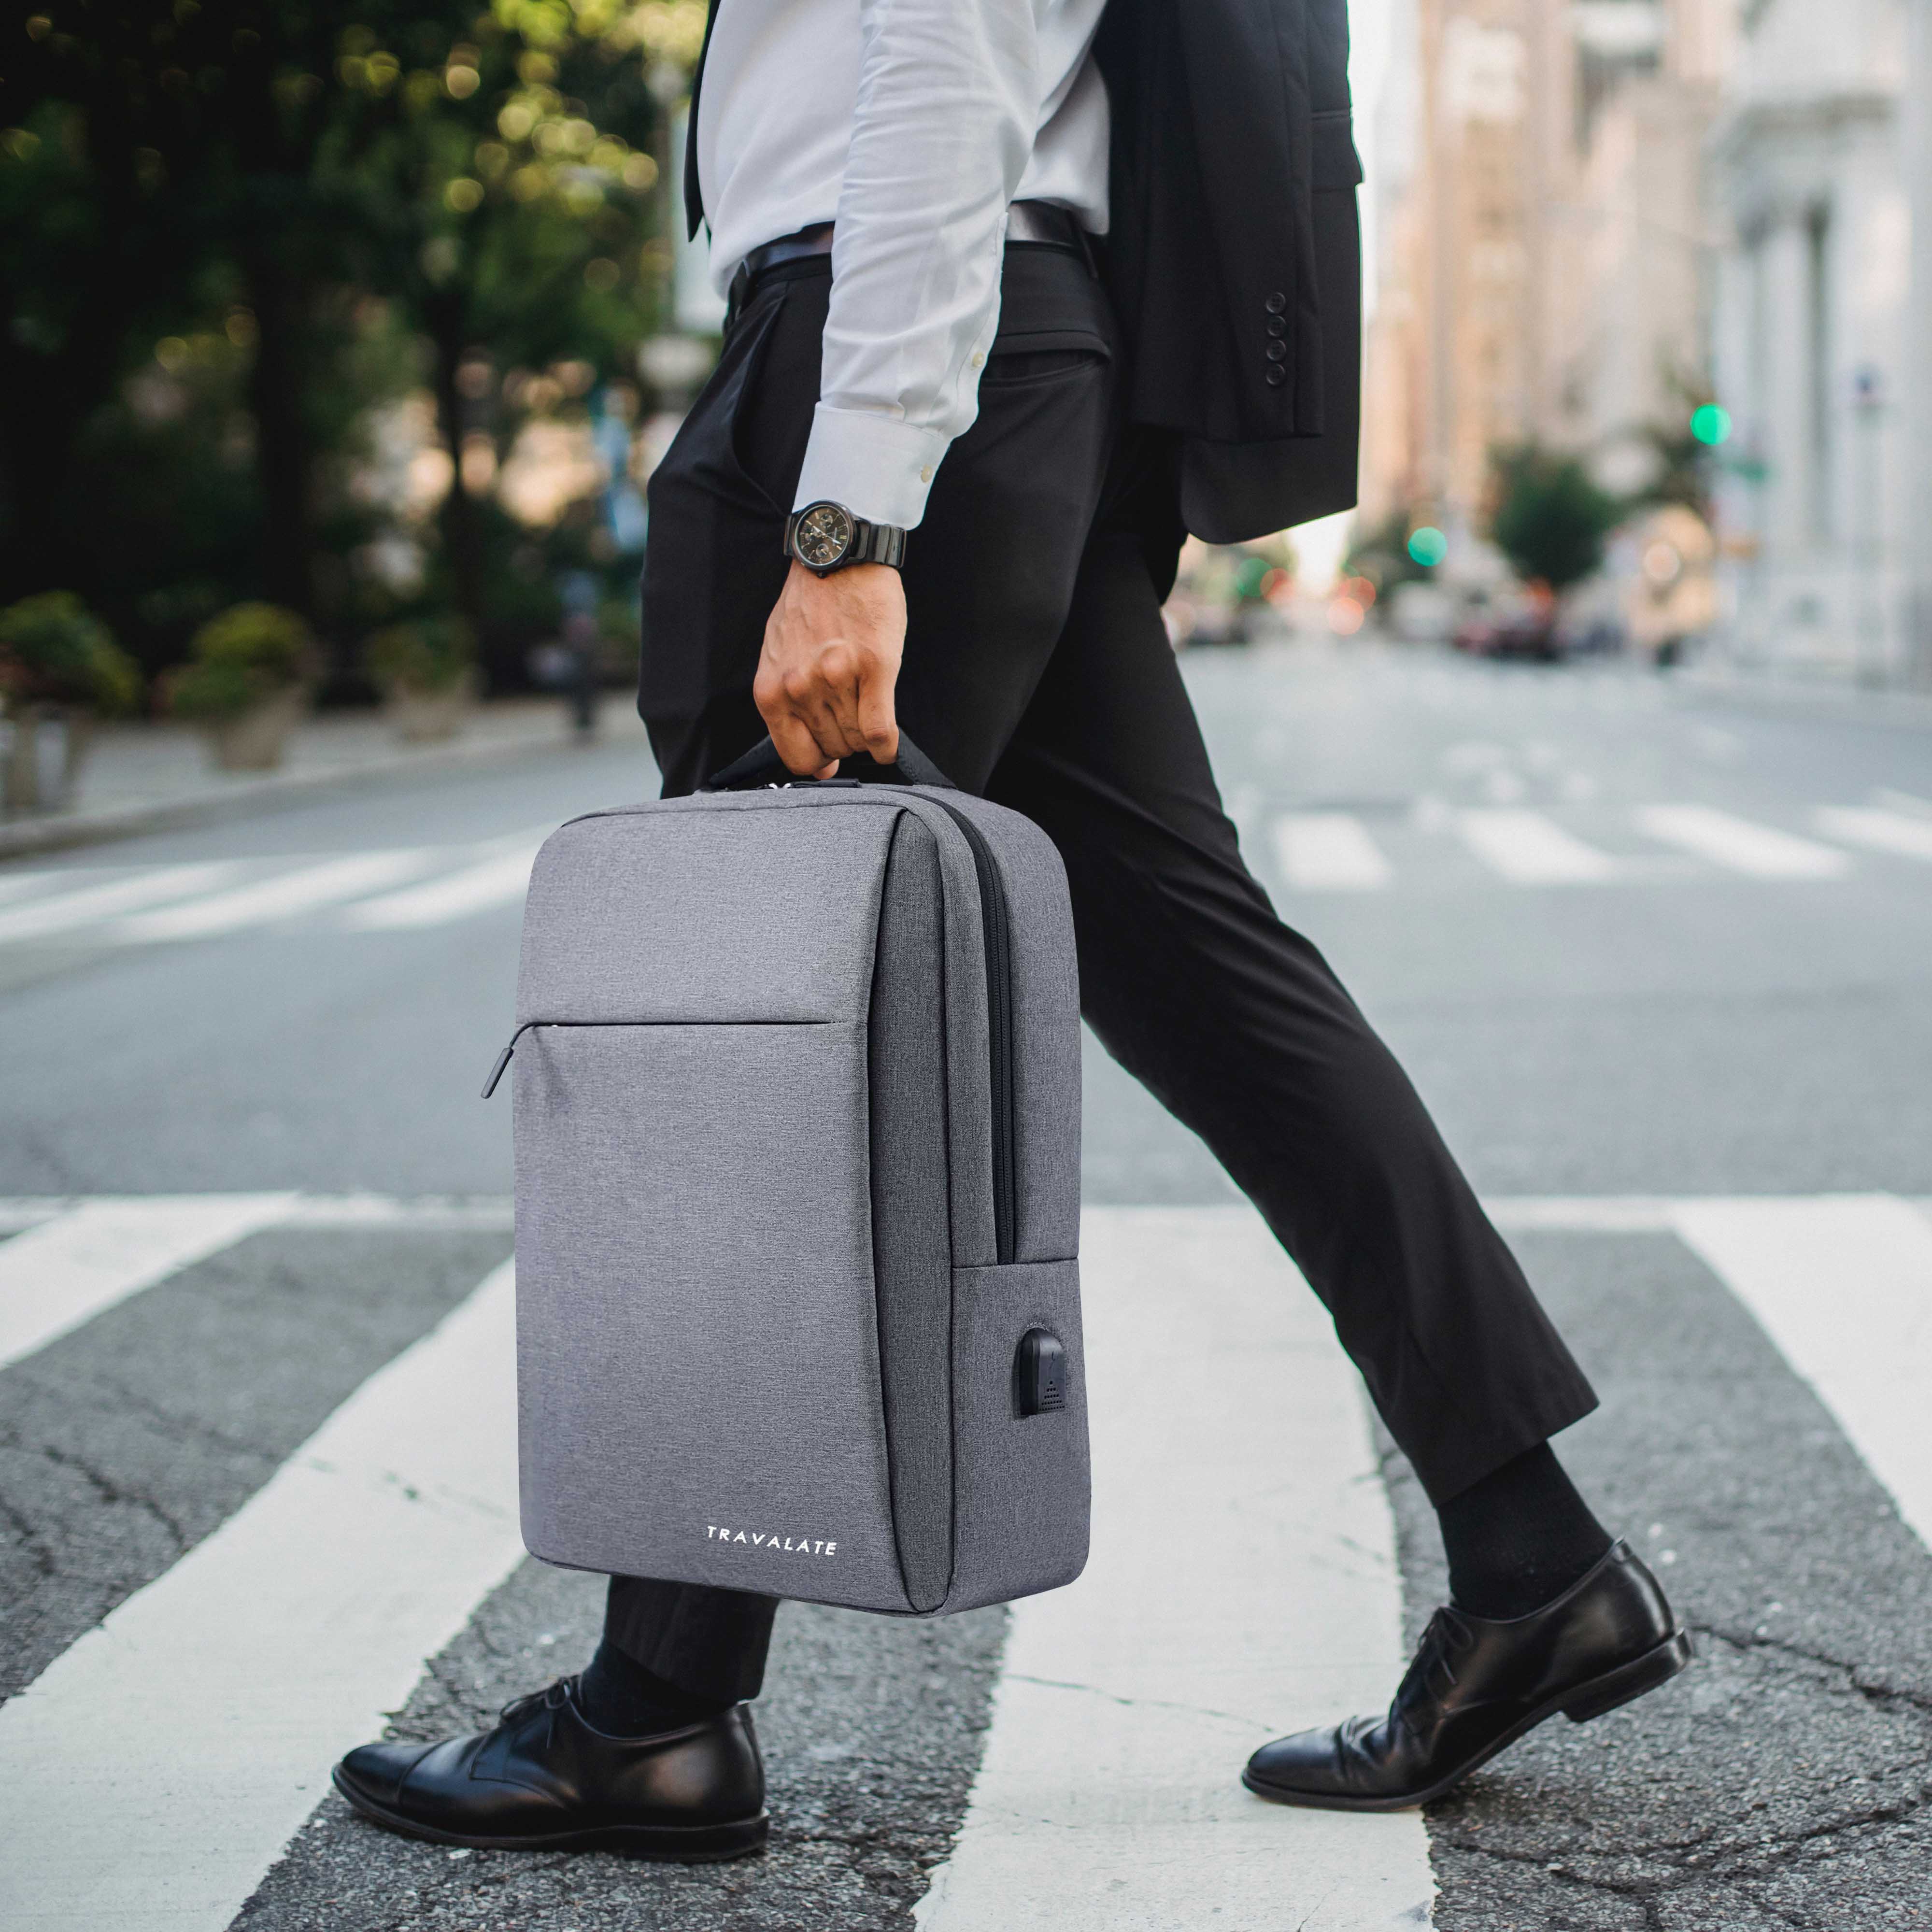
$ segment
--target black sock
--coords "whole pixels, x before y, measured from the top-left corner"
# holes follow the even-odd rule
[[[1602,1528],[1546,1442],[1520,1454],[1440,1507],[1438,1514],[1449,1568],[1452,1600],[1457,1607],[1484,1619],[1508,1619],[1526,1615],[1554,1600],[1590,1569],[1610,1547],[1612,1540]]]
[[[676,1728],[727,1709],[730,1701],[694,1696],[654,1673],[607,1641],[603,1641],[578,1682],[578,1701],[586,1718],[596,1730],[611,1736],[638,1737]]]

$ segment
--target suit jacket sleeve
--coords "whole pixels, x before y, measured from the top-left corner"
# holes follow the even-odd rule
[[[1360,263],[1354,190],[1361,174],[1351,135],[1346,0],[1112,0],[1097,44],[1114,112],[1113,230],[1108,244],[1109,283],[1130,352],[1126,404],[1131,420],[1180,438],[1181,509],[1190,529],[1214,542],[1254,536],[1352,504],[1359,400]]]

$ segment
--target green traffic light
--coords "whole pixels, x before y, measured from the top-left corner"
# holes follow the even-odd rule
[[[1432,526],[1421,526],[1412,533],[1408,543],[1408,553],[1415,564],[1431,568],[1443,562],[1448,547],[1447,538],[1442,530]]]
[[[1690,426],[1693,438],[1708,446],[1718,446],[1728,440],[1732,432],[1732,418],[1728,411],[1714,404],[1700,406],[1692,413]]]

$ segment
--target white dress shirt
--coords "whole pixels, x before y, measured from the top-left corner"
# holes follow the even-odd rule
[[[718,0],[698,104],[698,179],[712,241],[712,275],[722,293],[747,252],[812,224],[837,222],[819,400],[794,507],[830,498],[868,520],[910,527],[920,521],[931,482],[948,447],[976,416],[979,374],[996,332],[1006,209],[1018,198],[1065,206],[1093,232],[1106,232],[1108,124],[1105,87],[1089,51],[1105,0]]]

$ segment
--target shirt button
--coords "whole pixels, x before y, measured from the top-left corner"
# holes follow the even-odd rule
[[[919,472],[920,482],[923,484],[931,484],[934,474],[934,468],[930,465],[922,466]]]
[[[1286,298],[1283,292],[1277,290],[1268,294],[1264,305],[1270,315],[1280,316],[1285,313],[1287,304]]]
[[[976,369],[982,368],[986,362],[984,353],[975,352],[971,358],[971,366]]]
[[[1270,364],[1265,369],[1264,377],[1268,386],[1275,388],[1281,387],[1286,381],[1286,372],[1280,364]]]

